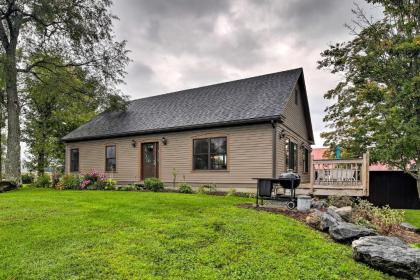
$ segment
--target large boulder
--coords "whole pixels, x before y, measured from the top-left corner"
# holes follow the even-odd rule
[[[320,223],[319,226],[320,230],[325,231],[326,231],[331,227],[338,224],[338,223],[343,222],[342,218],[337,214],[335,213],[332,215],[328,212],[324,213],[323,213],[320,219]]]
[[[18,188],[19,187],[18,184],[12,182],[6,181],[1,181],[0,184],[0,193],[10,191]]]
[[[329,227],[329,233],[331,237],[335,240],[339,242],[348,242],[352,241],[361,237],[368,236],[376,235],[376,232],[372,229],[346,222],[340,222],[336,224]]]
[[[379,236],[370,236],[366,237],[363,237],[357,240],[353,241],[352,245],[353,251],[353,258],[358,261],[363,262],[375,268],[393,275],[410,279],[420,279],[420,249],[411,248],[398,238],[397,237]]]
[[[328,207],[327,212],[327,213],[333,217],[338,221],[342,221],[342,217],[336,212],[338,209],[337,207],[332,206]]]
[[[313,209],[306,218],[305,220],[308,225],[315,228],[319,228],[320,223],[321,221],[321,217],[323,214],[324,213],[317,209]]]
[[[351,220],[352,208],[351,206],[346,206],[334,210],[342,219],[348,222]]]

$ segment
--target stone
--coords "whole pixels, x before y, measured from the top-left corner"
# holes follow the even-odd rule
[[[330,227],[339,223],[339,222],[343,222],[342,218],[337,214],[335,214],[335,216],[332,215],[327,212],[328,213],[323,213],[320,220],[321,220],[319,226],[320,230],[325,231],[327,231]]]
[[[327,213],[330,215],[334,217],[337,221],[341,221],[343,220],[342,217],[335,211],[339,208],[333,207],[335,206],[330,206],[329,208],[328,206]]]
[[[15,183],[7,181],[4,181],[0,182],[0,193],[10,191],[18,188],[18,185]]]
[[[346,206],[336,209],[335,211],[342,219],[348,222],[351,221],[352,207],[350,206]]]
[[[322,199],[313,199],[311,205],[312,208],[319,209],[327,208],[328,206],[328,204],[326,200]]]
[[[420,279],[420,249],[411,248],[398,238],[397,237],[381,236],[369,236],[367,237],[363,237],[352,242],[353,258],[356,260],[367,264],[374,268],[393,275],[410,279]]]
[[[376,234],[375,230],[365,227],[346,222],[340,222],[336,224],[329,227],[329,233],[331,237],[335,240],[339,242],[350,242],[361,237],[368,236],[376,235]]]
[[[413,232],[420,233],[420,228],[417,228],[411,224],[406,222],[404,222],[400,224],[401,228],[403,228],[405,230]]]
[[[321,221],[321,217],[323,214],[324,213],[317,209],[313,209],[308,216],[307,216],[305,220],[308,225],[315,228],[319,228],[320,223]]]

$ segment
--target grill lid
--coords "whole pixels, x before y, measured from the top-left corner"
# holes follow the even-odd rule
[[[280,178],[285,179],[283,178],[292,179],[299,179],[300,177],[300,175],[296,173],[291,169],[288,169],[287,172],[281,174],[279,177]]]

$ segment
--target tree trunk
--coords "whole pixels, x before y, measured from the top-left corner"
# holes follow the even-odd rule
[[[44,174],[45,166],[45,153],[46,152],[42,151],[38,153],[36,168],[37,168],[37,175],[40,176]]]
[[[20,108],[17,87],[17,79],[16,56],[16,48],[12,47],[6,51],[5,68],[5,78],[7,102],[7,116],[8,114],[7,122],[8,132],[6,167],[6,179],[20,183],[21,179],[21,163],[20,154],[21,150],[20,145]]]

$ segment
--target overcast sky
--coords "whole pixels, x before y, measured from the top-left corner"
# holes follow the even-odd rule
[[[126,39],[131,53],[129,57],[133,60],[127,69],[126,84],[120,86],[121,90],[133,99],[184,89],[275,72],[303,66],[316,142],[316,146],[322,146],[322,141],[318,134],[324,129],[322,121],[326,104],[322,96],[329,89],[333,87],[339,78],[316,68],[321,52],[331,43],[343,41],[351,38],[349,31],[344,27],[344,23],[350,23],[353,16],[351,12],[355,2],[360,4],[368,14],[379,14],[379,9],[360,1],[344,0],[295,0],[291,1],[271,0],[142,0],[114,0],[113,12],[121,19],[115,23],[115,30],[119,40]]]

